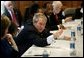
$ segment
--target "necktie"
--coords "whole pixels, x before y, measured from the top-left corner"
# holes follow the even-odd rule
[[[55,19],[58,26],[59,23],[58,16],[56,15],[55,14]]]
[[[18,23],[17,23],[15,14],[12,10],[11,12],[12,16],[12,20],[18,27]]]

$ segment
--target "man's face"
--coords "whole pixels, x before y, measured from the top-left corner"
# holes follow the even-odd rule
[[[43,9],[38,9],[38,13],[44,13]]]
[[[6,5],[5,5],[8,10],[9,10],[13,9],[13,5],[11,1],[6,2]]]
[[[53,5],[53,12],[56,14],[60,13],[62,6],[60,5],[56,5],[58,6]]]
[[[45,28],[46,23],[45,22],[45,21],[41,19],[43,18],[39,18],[39,20],[35,25],[36,29],[40,32],[42,32]]]

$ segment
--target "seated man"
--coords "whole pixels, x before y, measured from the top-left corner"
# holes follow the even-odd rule
[[[45,17],[46,16],[41,13],[36,13],[33,18],[33,23],[29,24],[27,23],[24,27],[24,28],[18,35],[16,41],[17,44],[20,52],[20,56],[30,47],[34,44],[34,45],[42,47],[46,46],[52,43],[52,41],[56,38],[60,36],[63,31],[60,29],[59,31],[52,35],[49,33],[50,32],[45,29],[45,28],[47,20],[47,18]]]
[[[63,5],[61,1],[53,1],[52,5],[53,9],[49,18],[48,17],[47,26],[49,30],[58,30],[58,26],[56,26],[62,23],[62,19],[66,18],[62,15],[62,7]]]

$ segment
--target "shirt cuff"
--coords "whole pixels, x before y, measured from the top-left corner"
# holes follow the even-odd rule
[[[54,41],[54,37],[55,36],[51,35],[47,37],[47,43],[50,44]]]

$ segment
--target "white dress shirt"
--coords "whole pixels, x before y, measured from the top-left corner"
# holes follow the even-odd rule
[[[50,44],[54,41],[54,37],[55,36],[51,35],[47,37],[47,43]]]
[[[7,11],[10,13],[12,20],[13,18],[12,14],[10,10]]]

